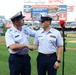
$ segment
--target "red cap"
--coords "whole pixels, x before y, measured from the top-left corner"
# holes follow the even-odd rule
[[[65,21],[64,20],[60,20],[60,22],[59,22],[61,27],[63,27],[61,28],[65,27]]]

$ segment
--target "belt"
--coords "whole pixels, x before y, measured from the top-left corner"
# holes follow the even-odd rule
[[[57,54],[55,53],[57,52],[50,54],[44,54],[39,52],[39,54],[49,57]]]
[[[24,57],[28,55],[28,54],[21,55],[19,54],[9,54],[12,55],[19,57]]]

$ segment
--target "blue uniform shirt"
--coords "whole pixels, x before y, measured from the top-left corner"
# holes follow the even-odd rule
[[[27,26],[23,26],[22,28],[26,31],[28,31],[29,35],[29,36],[34,37],[35,37],[35,35],[36,31],[32,29]]]
[[[42,29],[38,30],[35,37],[34,41],[34,45],[35,44],[39,45],[38,50],[38,52],[45,54],[50,54],[56,52],[57,52],[57,48],[58,46],[62,46],[63,45],[63,41],[61,35],[59,31],[53,28],[49,28],[51,29],[47,32],[46,32]]]
[[[18,43],[16,44],[29,44],[29,36],[33,36],[34,38],[35,34],[35,31],[30,29],[29,27],[22,27],[22,30],[21,31],[17,30],[13,25],[10,29],[8,29],[5,35],[6,43],[7,47],[11,46],[10,45]],[[15,54],[15,53],[20,54],[27,54],[28,52],[28,48],[24,48],[23,50],[18,50],[14,51],[10,49],[8,49],[10,53]]]

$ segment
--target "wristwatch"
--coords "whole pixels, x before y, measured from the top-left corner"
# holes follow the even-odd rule
[[[59,63],[62,61],[58,60],[56,61]]]

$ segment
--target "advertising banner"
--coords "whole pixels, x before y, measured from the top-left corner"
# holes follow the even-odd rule
[[[31,13],[31,5],[24,5],[24,12],[29,13]]]
[[[12,22],[7,22],[9,23],[5,23],[4,26],[7,28],[13,27],[11,26],[13,25]]]
[[[45,2],[45,0],[24,0],[24,3],[33,3],[37,4],[40,3],[44,4]]]
[[[33,8],[32,11],[32,20],[40,20],[41,14],[42,13],[48,13],[48,9],[46,8]]]
[[[59,20],[58,11],[58,5],[52,5],[52,7],[48,8],[48,12],[50,16],[51,16],[53,21],[58,21]]]
[[[67,20],[67,5],[59,5],[58,12],[59,10],[59,20]]]
[[[67,0],[40,0],[42,1],[38,0],[33,1],[35,0],[24,0],[24,5],[30,5],[33,7],[31,8],[36,8],[40,9],[43,8],[47,8],[48,9],[48,13],[52,16],[53,20],[56,21],[59,19],[60,20],[61,19],[65,19],[67,21],[76,21],[76,3],[75,5],[76,1],[76,0],[69,0],[71,1]],[[34,18],[33,15],[34,13],[35,15],[35,12],[31,12],[32,16],[33,21],[34,20],[37,20],[38,18],[39,17],[37,16],[36,16],[37,18]],[[51,12],[49,11],[54,11],[54,10],[57,12]],[[38,11],[36,15],[38,15],[39,13]],[[26,11],[26,10],[25,9],[25,11]]]
[[[59,20],[65,20],[66,22],[67,18],[67,13],[59,13]]]
[[[31,13],[24,13],[25,18],[23,19],[26,20],[32,20],[31,15]]]

